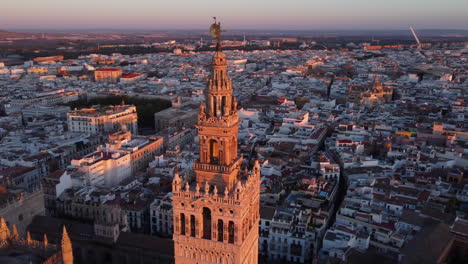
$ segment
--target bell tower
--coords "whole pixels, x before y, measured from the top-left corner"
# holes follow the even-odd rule
[[[210,29],[212,35],[218,40],[217,47],[212,59],[212,70],[207,89],[206,98],[206,104],[201,102],[197,125],[200,142],[200,158],[194,162],[194,177],[181,177],[176,169],[172,185],[173,195],[173,211],[175,259],[175,264],[210,263],[237,264],[256,264],[258,260],[258,234],[259,212],[260,168],[257,160],[251,171],[245,167],[241,170],[243,158],[237,152],[238,127],[239,123],[236,98],[232,95],[232,83],[227,74],[227,65],[226,56],[222,53],[220,43],[221,25],[215,22]]]
[[[212,70],[211,77],[208,81],[208,91],[206,97],[207,106],[202,102],[200,106],[200,112],[198,118],[198,133],[200,141],[200,156],[199,161],[195,163],[196,177],[198,182],[207,182],[218,187],[218,189],[226,187],[232,188],[238,179],[239,173],[239,169],[242,159],[237,153],[237,143],[238,127],[239,123],[237,109],[237,102],[235,98],[232,94],[232,82],[227,75],[227,63],[225,55],[221,51],[220,44],[212,59]]]

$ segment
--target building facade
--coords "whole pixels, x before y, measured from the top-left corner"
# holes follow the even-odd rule
[[[150,207],[151,221],[151,233],[156,234],[167,237],[171,236],[173,232],[173,219],[172,204],[171,197],[167,196],[155,199],[153,203],[152,203]]]
[[[188,105],[183,107],[178,106],[174,106],[168,109],[158,112],[154,114],[155,122],[155,131],[158,132],[166,130],[170,128],[175,128],[178,130],[182,130],[186,128],[192,128],[197,122],[197,114],[194,110],[198,107],[195,105]]]
[[[105,145],[100,145],[95,152],[80,158],[72,160],[70,164],[83,173],[84,178],[82,180],[85,185],[114,187],[124,180],[129,178],[136,173],[140,171],[144,171],[155,155],[160,155],[164,147],[164,141],[162,137],[152,136],[139,136],[133,137],[129,131],[120,131],[110,135]]]
[[[31,122],[35,119],[37,118],[41,118],[45,116],[54,117],[56,118],[65,120],[67,116],[67,112],[71,111],[70,110],[70,107],[66,106],[57,106],[37,105],[33,105],[28,107],[27,107],[22,110],[22,115],[25,122]]]
[[[99,150],[80,159],[72,160],[71,165],[75,166],[79,171],[83,172],[84,179],[82,179],[84,184],[90,186],[98,186],[115,187],[122,181],[130,177],[132,172],[131,167],[131,155],[125,151],[115,150],[109,151],[106,149]]]
[[[258,241],[260,174],[260,167],[257,160],[251,172],[246,168],[241,170],[243,158],[238,155],[237,149],[239,120],[236,100],[232,93],[232,83],[227,74],[227,65],[226,58],[218,44],[217,49],[212,60],[212,74],[208,82],[207,106],[201,102],[197,128],[200,141],[200,156],[198,161],[194,162],[195,177],[181,177],[176,169],[173,181],[173,217],[174,232],[173,236],[176,264],[200,263],[211,263],[254,264],[258,262]]]
[[[59,210],[57,202],[57,198],[65,191],[69,188],[72,188],[72,180],[71,176],[67,171],[63,169],[59,169],[43,178],[41,182],[42,187],[44,196],[44,202],[46,215],[55,216],[59,215]]]
[[[105,132],[110,132],[119,130],[125,127],[129,131],[136,135],[138,131],[137,123],[138,119],[137,114],[136,107],[132,105],[120,105],[116,106],[110,106],[98,108],[91,108],[76,110],[67,114],[68,124],[68,130],[75,132],[81,132],[91,134],[97,134]]]
[[[0,195],[2,198],[0,201],[0,216],[11,226],[15,225],[15,227],[20,235],[25,235],[27,227],[31,222],[35,215],[45,215],[44,198],[42,190],[38,188],[33,189],[31,192],[27,192],[20,189],[7,189],[0,184]]]
[[[26,107],[37,105],[43,105],[47,106],[66,103],[79,99],[79,93],[72,91],[66,91],[63,89],[57,89],[52,91],[41,93],[37,93],[33,95],[27,95],[23,97],[13,98],[9,103],[5,105],[5,111],[7,115],[20,112]]]
[[[118,82],[121,76],[122,76],[122,72],[121,69],[111,68],[103,68],[101,69],[96,69],[94,73],[95,81],[100,82]]]
[[[40,177],[38,169],[34,167],[30,166],[25,166],[18,165],[0,170],[0,177],[3,179],[5,186],[9,187],[20,188],[28,189],[29,190],[35,187],[40,181]]]

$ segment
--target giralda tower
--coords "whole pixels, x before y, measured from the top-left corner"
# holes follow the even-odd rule
[[[206,95],[206,104],[201,102],[197,125],[200,144],[200,157],[194,164],[194,176],[187,175],[181,178],[176,169],[172,185],[173,193],[173,211],[175,259],[176,264],[212,263],[235,264],[256,264],[258,260],[258,232],[259,210],[260,170],[257,160],[250,172],[246,167],[241,168],[243,159],[237,154],[238,128],[239,124],[236,99],[232,94],[232,81],[228,78],[226,56],[221,52],[220,38],[221,30],[220,23],[211,25],[211,32],[218,40],[217,47],[212,59],[212,71],[208,84],[208,91]]]

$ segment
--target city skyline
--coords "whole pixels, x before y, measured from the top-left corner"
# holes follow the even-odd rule
[[[468,33],[467,0],[409,0],[372,0],[297,0],[287,1],[142,0],[126,1],[118,0],[44,1],[18,0],[3,3],[0,19],[0,264],[124,264],[143,263],[172,264],[357,264],[366,263],[411,264],[426,263],[449,264],[468,263]]]
[[[47,0],[39,2],[27,0],[5,2],[1,8],[6,11],[0,18],[0,28],[14,30],[37,29],[83,30],[102,29],[122,29],[126,30],[139,29],[173,30],[188,29],[204,29],[213,16],[221,17],[227,29],[266,30],[380,30],[407,29],[409,25],[421,29],[468,29],[468,19],[463,11],[468,9],[468,2],[459,0],[438,1],[432,0],[428,1],[414,0],[409,3],[401,0],[393,1],[375,1],[359,0],[353,1],[333,0],[328,2],[297,0],[293,4],[285,6],[282,1],[271,1],[261,0],[253,2],[243,0],[219,3],[211,0],[191,1],[178,0],[169,2],[136,0],[129,7],[128,2],[119,0],[115,1],[104,0],[98,2],[87,0],[69,3],[65,1]]]

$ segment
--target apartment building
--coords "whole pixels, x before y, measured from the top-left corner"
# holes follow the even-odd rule
[[[69,130],[75,132],[80,132],[92,134],[99,134],[99,133],[116,131],[125,128],[133,134],[138,134],[137,116],[136,107],[132,105],[120,105],[118,106],[104,106],[97,108],[86,108],[70,112],[67,116]]]

